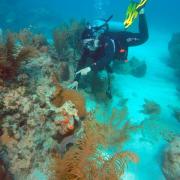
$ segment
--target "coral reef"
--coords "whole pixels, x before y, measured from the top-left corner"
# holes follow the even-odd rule
[[[169,60],[168,61],[168,65],[172,67],[173,69],[174,67],[175,73],[175,74],[177,82],[176,81],[177,85],[177,92],[179,93],[177,93],[180,98],[179,88],[180,90],[180,65],[179,61],[180,57],[180,33],[178,32],[179,33],[174,33],[172,36],[171,40],[169,41],[168,48],[170,56]]]
[[[155,114],[160,114],[161,110],[160,107],[156,102],[145,99],[144,102],[145,100],[145,104],[143,106],[143,110],[141,110],[142,113],[150,115]]]
[[[52,103],[56,106],[58,107],[63,105],[65,102],[70,100],[75,106],[78,111],[78,116],[81,118],[85,117],[86,115],[85,103],[84,99],[81,94],[77,92],[77,91],[69,89],[64,89],[58,82],[56,77],[54,75],[53,77],[53,82],[55,85],[56,86],[56,90],[52,97]]]
[[[59,109],[59,113],[63,116],[60,116],[64,118],[56,120],[55,119],[55,124],[57,125],[59,133],[62,135],[64,135],[69,134],[69,133],[74,131],[75,127],[75,122],[78,122],[79,120],[78,111],[75,109],[75,105],[70,101],[66,101]]]
[[[174,109],[173,116],[178,120],[176,121],[180,122],[180,108],[176,109]]]
[[[110,124],[101,124],[94,120],[93,115],[89,115],[85,121],[83,121],[83,131],[81,136],[69,150],[62,158],[57,154],[53,155],[54,162],[52,168],[55,172],[55,179],[115,179],[119,179],[123,174],[126,166],[129,161],[136,163],[139,161],[137,156],[132,152],[122,150],[122,145],[123,147],[124,142],[128,140],[130,131],[131,132],[138,127],[131,125],[127,122],[123,125],[117,129],[117,124],[121,124],[125,120],[124,118],[126,114],[126,109],[123,109],[120,113],[121,118],[114,123],[114,114],[110,119]],[[120,146],[121,151],[111,155],[105,152],[107,148],[113,144],[114,145]],[[114,134],[116,137],[115,139]]]
[[[70,71],[69,66],[67,62],[62,62],[60,65],[60,79],[61,81],[65,81],[69,80],[70,76]]]
[[[24,29],[22,30],[18,33],[16,35],[17,38],[23,46],[32,46],[38,49],[39,50],[43,49],[46,46],[48,46],[48,43],[45,37],[41,34],[34,34],[28,29]]]
[[[146,61],[141,61],[135,57],[131,58],[133,59],[130,59],[129,63],[132,69],[131,72],[132,75],[136,77],[141,77],[145,76],[147,70],[147,66],[145,62]]]
[[[68,40],[69,36],[68,27],[66,25],[62,25],[64,26],[60,26],[62,27],[58,29],[55,29],[53,35],[54,45],[56,49],[56,51],[60,60],[63,61],[61,60],[65,61],[67,60],[68,62],[68,57],[69,53],[68,48],[69,45]]]
[[[61,28],[57,38],[61,38],[56,42],[59,49],[58,59],[62,60],[53,65],[55,61],[51,58],[49,50],[54,51],[52,47],[41,34],[34,34],[28,29],[24,29],[16,34],[9,33],[5,42],[1,42],[0,49],[0,147],[0,157],[3,161],[3,165],[0,164],[0,177],[5,178],[6,174],[5,169],[11,174],[13,179],[35,179],[37,172],[47,179],[57,175],[61,171],[60,177],[65,178],[75,174],[83,179],[87,177],[108,178],[113,177],[116,179],[123,174],[126,166],[129,161],[138,162],[138,157],[132,152],[121,149],[123,144],[129,137],[129,132],[135,128],[129,123],[123,122],[124,126],[117,128],[120,123],[115,121],[111,124],[101,124],[96,121],[93,116],[86,112],[85,104],[85,100],[79,92],[65,88],[68,80],[72,78],[73,69],[80,54],[81,45],[80,44],[80,35],[84,26],[83,22],[72,21],[65,28]],[[112,146],[118,146],[119,151],[111,155],[105,152]],[[61,83],[55,78],[51,82],[52,73],[60,71],[57,73]],[[76,167],[68,170],[67,162],[71,165],[71,163],[80,164]],[[64,165],[66,172],[62,172],[59,168],[58,163],[64,162],[62,169]],[[124,119],[127,111],[123,109],[120,120]],[[82,173],[76,173],[78,168],[82,168]],[[36,57],[37,54],[41,56],[34,59],[31,57]],[[52,165],[55,166],[54,170],[48,168],[53,166]],[[6,152],[1,154],[2,149]],[[99,170],[103,172],[98,175]],[[72,174],[68,175],[71,170]],[[62,36],[64,32],[66,36]],[[54,158],[52,159],[52,153]],[[88,169],[83,167],[89,167]]]
[[[163,171],[165,175],[168,180],[175,180],[180,178],[180,155],[179,157],[180,151],[180,137],[176,137],[169,145],[166,149],[164,154],[163,167]]]
[[[74,51],[74,57],[75,57],[80,53],[81,53],[82,48],[81,37],[81,36],[86,24],[85,20],[78,21],[74,19],[73,18],[70,22],[69,28],[70,36],[69,42]]]
[[[180,69],[179,59],[180,57],[180,33],[174,33],[172,36],[171,40],[169,42],[168,47],[170,55],[169,65],[178,70]]]
[[[14,180],[12,178],[7,171],[4,165],[3,161],[0,160],[0,180]]]
[[[73,20],[68,23],[64,23],[62,24],[54,30],[53,35],[53,44],[54,45],[49,48],[49,52],[50,56],[56,65],[56,70],[53,72],[56,72],[60,78],[61,81],[66,81],[70,79],[73,80],[74,78],[74,74],[75,68],[80,57],[81,51],[81,44],[82,44],[80,40],[82,31],[83,31],[84,27],[84,21],[80,21],[80,22]]]
[[[67,62],[72,61],[76,61],[79,57],[80,52],[81,48],[80,37],[81,39],[81,34],[84,28],[85,22],[83,21],[77,22],[79,21],[72,20],[69,24],[67,23],[62,24],[57,28],[54,31],[53,36],[54,44],[56,51],[58,55],[58,59],[62,60],[60,61],[65,61]]]
[[[107,95],[107,91],[109,83],[110,80],[110,84],[113,80],[113,75],[108,74],[106,71],[102,71],[97,73],[92,72],[87,75],[88,76],[83,77],[79,80],[78,87],[82,92],[83,93],[87,93],[91,98],[100,103],[101,102],[103,102],[107,104],[109,101],[110,100]]]
[[[106,76],[101,73],[102,74],[95,73],[94,72],[90,78],[90,85],[91,91],[90,93],[95,97],[96,101],[102,101],[106,102],[110,99],[107,98],[106,92],[108,88],[108,79],[107,75],[108,77],[107,73]]]
[[[179,107],[169,106],[170,110],[171,109],[173,117],[179,122],[180,122],[180,108]]]
[[[35,48],[31,46],[25,46],[20,48],[19,47],[17,51],[16,49],[14,35],[11,33],[9,33],[5,44],[0,44],[0,78],[4,80],[8,80],[13,78],[16,76],[18,69],[23,61],[33,57],[37,56],[37,52]]]
[[[127,99],[122,99],[119,103],[120,111],[113,111],[111,117],[104,115],[104,123],[100,123],[94,116],[93,113],[87,113],[84,99],[80,93],[74,90],[66,89],[66,81],[71,80],[71,76],[80,55],[81,46],[80,41],[81,33],[84,27],[84,22],[78,22],[73,20],[68,24],[64,24],[54,31],[54,44],[50,45],[44,37],[40,34],[34,34],[28,29],[24,29],[15,35],[9,34],[5,43],[0,32],[0,134],[0,160],[2,159],[3,163],[0,162],[0,179],[6,179],[7,172],[10,172],[14,180],[25,179],[35,179],[39,175],[45,179],[114,179],[119,179],[124,173],[129,162],[138,163],[139,159],[136,154],[128,150],[126,151],[124,146],[131,136],[131,132],[139,129],[139,126],[133,125],[128,120],[128,110],[126,106]],[[128,64],[127,72],[137,77],[144,77],[146,70],[146,63],[133,58]],[[101,90],[106,88],[106,83],[101,78],[97,79],[96,75],[90,80],[92,85],[91,93],[92,91],[96,96],[104,99],[105,92]],[[142,112],[146,114],[160,114],[160,108],[157,104],[151,101],[145,100],[144,108]],[[53,72],[57,72],[59,78],[61,85],[54,75],[52,83],[51,79]],[[36,57],[37,51],[40,56],[33,61],[25,61],[31,58]],[[178,118],[178,113],[174,111],[174,116]],[[6,153],[1,153],[3,147]]]
[[[51,96],[49,92],[51,88],[49,86],[37,87],[36,94],[28,94],[27,90],[24,86],[15,88],[13,87],[4,87],[0,94],[1,96],[2,108],[0,113],[1,123],[1,127],[2,131],[0,137],[0,142],[7,148],[8,158],[4,158],[8,165],[8,169],[12,174],[14,179],[18,179],[20,177],[24,177],[25,180],[29,174],[31,174],[35,167],[39,167],[43,173],[48,176],[52,173],[48,171],[48,167],[51,161],[50,156],[50,152],[56,151],[62,154],[66,152],[70,143],[73,144],[75,137],[75,133],[78,132],[78,127],[79,119],[78,112],[75,108],[75,105],[70,102],[71,101],[66,101],[62,106],[57,108],[52,105],[49,100]]]

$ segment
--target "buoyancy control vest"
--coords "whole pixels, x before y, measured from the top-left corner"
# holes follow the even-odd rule
[[[111,16],[106,20],[95,20],[93,24],[93,26],[97,28],[97,31],[101,30],[104,34],[104,35],[110,37],[108,38],[112,39],[112,43],[114,44],[115,50],[115,57],[113,57],[117,60],[121,60],[125,62],[127,62],[128,51],[128,47],[126,41],[125,36],[123,36],[124,31],[125,33],[125,28],[123,22],[116,21],[112,21],[112,16]]]

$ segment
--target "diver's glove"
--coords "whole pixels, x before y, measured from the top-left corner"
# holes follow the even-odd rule
[[[69,85],[68,88],[72,89],[76,89],[77,91],[78,87],[78,81],[77,80],[81,77],[79,76],[84,76],[88,74],[91,70],[91,68],[89,67],[85,67],[87,68],[84,68],[80,70],[75,73],[75,78],[74,82],[71,82],[73,83]]]
[[[76,71],[76,75],[80,74],[81,76],[85,76],[86,75],[91,71],[91,67],[87,67],[83,69],[82,69],[77,72]]]
[[[73,83],[69,85],[68,88],[71,89],[76,89],[77,91],[78,87],[78,81],[73,81],[75,82],[71,82]]]

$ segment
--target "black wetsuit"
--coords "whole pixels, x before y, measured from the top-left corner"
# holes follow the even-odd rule
[[[116,33],[105,33],[101,36],[100,41],[101,46],[96,51],[92,52],[87,49],[84,49],[83,53],[80,60],[78,64],[77,71],[86,67],[87,67],[87,61],[88,57],[93,59],[93,64],[90,66],[92,70],[96,72],[105,69],[109,72],[111,73],[112,71],[110,67],[110,64],[112,60],[116,58],[116,59],[123,60],[123,61],[127,60],[128,52],[128,47],[132,46],[136,46],[144,43],[148,38],[148,30],[145,16],[146,15],[143,14],[139,15],[139,32],[135,33],[124,31]],[[75,80],[79,80],[79,76],[76,76]]]

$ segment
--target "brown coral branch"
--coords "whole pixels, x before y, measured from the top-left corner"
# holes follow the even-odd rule
[[[38,53],[37,49],[31,46],[26,46],[25,48],[24,46],[18,54],[16,58],[16,61],[19,63],[30,58],[36,57],[38,54]]]
[[[14,53],[14,49],[15,47],[14,42],[15,44],[14,39],[14,35],[11,33],[10,32],[7,36],[6,49],[6,58],[7,62],[13,62],[15,59],[13,55]]]
[[[6,44],[1,44],[0,47],[0,78],[2,78],[4,80],[9,80],[14,78],[16,74],[18,69],[20,66],[21,62],[27,59],[37,56],[37,50],[31,46],[28,46],[24,47],[18,52],[15,51],[15,38],[14,34],[10,33],[7,35],[7,39]]]

